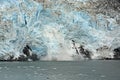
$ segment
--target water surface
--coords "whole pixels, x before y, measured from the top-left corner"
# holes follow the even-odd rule
[[[44,62],[0,62],[0,80],[120,80],[120,62],[118,61],[106,61],[102,60],[104,61],[95,61],[91,60],[92,61],[88,61],[70,62],[46,62],[48,61]]]

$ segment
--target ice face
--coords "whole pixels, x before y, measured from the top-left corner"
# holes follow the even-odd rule
[[[77,4],[76,1],[67,0],[69,1],[59,0],[58,1],[52,0],[46,0],[44,3],[40,2],[40,3],[30,0],[0,0],[0,52],[1,58],[7,59],[10,55],[14,55],[16,57],[24,53],[22,51],[26,44],[27,44],[32,48],[33,52],[34,53],[39,55],[40,56],[45,56],[40,59],[47,60],[74,60],[73,56],[77,56],[81,59],[83,59],[82,55],[77,55],[73,45],[72,40],[74,40],[76,45],[77,50],[80,45],[84,45],[84,48],[92,52],[92,58],[104,57],[112,57],[113,54],[112,51],[114,48],[119,47],[120,43],[120,32],[119,34],[120,27],[118,23],[117,22],[119,15],[115,16],[117,17],[112,18],[109,16],[101,13],[97,13],[93,14],[86,9],[90,7],[91,6],[86,6],[89,4],[89,0],[77,0]],[[101,51],[100,47],[105,47],[103,46],[108,46],[108,49],[104,48]],[[76,8],[80,8],[78,7],[82,8],[81,10],[77,10]],[[81,3],[79,7],[78,3]],[[93,9],[89,10],[92,11]],[[95,50],[98,49],[98,51]]]
[[[42,7],[41,5],[36,3],[32,3],[32,2],[28,0],[27,2],[26,0],[20,1],[20,0],[15,2],[11,2],[11,0],[3,0],[5,1],[1,1],[1,8],[4,8],[2,9],[1,10],[1,24],[0,28],[1,26],[0,32],[1,30],[1,54],[5,54],[10,55],[14,54],[17,58],[22,52],[22,50],[25,45],[28,44],[33,45],[30,47],[32,47],[34,52],[45,54],[47,50],[45,49],[47,49],[44,44],[45,43],[42,43],[43,38],[40,37],[42,37],[41,32],[42,28],[39,26],[41,25],[40,21],[38,21],[39,14],[42,9]],[[33,42],[34,40],[35,38],[35,42]],[[37,46],[40,45],[42,46]],[[34,38],[33,36],[34,34]]]

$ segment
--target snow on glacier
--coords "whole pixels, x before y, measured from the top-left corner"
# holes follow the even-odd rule
[[[83,59],[82,55],[77,55],[75,51],[76,50],[72,48],[73,46],[71,40],[75,40],[77,48],[81,45],[84,45],[86,49],[90,50],[92,53],[92,58],[96,58],[99,56],[107,56],[112,57],[113,54],[112,49],[113,49],[117,46],[118,47],[120,43],[120,36],[119,32],[120,28],[115,19],[110,17],[103,14],[96,14],[95,16],[91,14],[84,10],[77,11],[72,9],[68,4],[68,6],[64,3],[59,4],[60,0],[54,4],[52,4],[52,7],[48,8],[44,8],[44,6],[42,3],[38,3],[34,1],[30,0],[0,0],[0,56],[5,59],[9,58],[9,55],[15,55],[15,58],[24,53],[21,52],[27,43],[32,49],[34,54],[35,53],[39,55],[40,56],[44,56],[40,59],[47,60],[53,60],[51,59],[60,60],[74,60],[73,55],[77,56]],[[108,50],[97,52],[96,49],[104,46],[109,46],[110,49]],[[50,0],[54,2],[55,2],[54,0]]]

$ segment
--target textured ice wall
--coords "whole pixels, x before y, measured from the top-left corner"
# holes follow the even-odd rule
[[[105,11],[102,6],[98,7],[99,6],[97,0],[91,0],[93,1],[87,0],[39,0],[35,2],[36,1],[28,0],[0,0],[0,52],[1,58],[7,59],[11,55],[15,55],[15,57],[17,57],[22,54],[22,50],[27,43],[32,49],[34,54],[35,53],[39,55],[40,56],[44,56],[40,59],[47,60],[70,60],[83,59],[82,55],[77,55],[75,50],[73,46],[72,40],[74,40],[77,48],[81,45],[84,45],[85,49],[87,49],[92,52],[92,58],[111,57],[112,57],[113,53],[112,50],[120,45],[120,32],[119,34],[120,27],[118,21],[119,21],[119,17],[118,12],[114,10],[116,15],[111,17],[112,16],[107,14],[101,13]],[[110,7],[108,10],[112,8]]]
[[[42,6],[39,4],[32,2],[34,1],[26,0],[17,0],[19,1],[13,0],[1,0],[0,3],[1,7],[0,15],[1,19],[0,26],[0,34],[1,38],[0,43],[1,43],[0,48],[1,49],[0,52],[1,56],[6,56],[6,57],[13,54],[17,57],[21,54],[22,54],[22,51],[25,45],[28,44],[30,45],[35,53],[41,53],[41,55],[43,55],[47,53],[47,48],[42,41],[43,41],[44,37],[42,37],[42,33],[43,27],[41,23],[38,19],[40,15],[39,14],[42,9]]]

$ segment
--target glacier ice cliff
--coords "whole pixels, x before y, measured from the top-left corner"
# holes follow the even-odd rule
[[[119,8],[120,3],[119,0],[65,0],[13,0],[0,0],[0,59],[5,59],[5,60],[9,59],[11,55],[14,55],[14,59],[19,57],[19,56],[23,54],[23,50],[26,45],[29,45],[32,50],[32,53],[37,54],[40,58],[42,60],[78,60],[85,59],[85,55],[88,59],[87,55],[91,56],[91,59],[100,59],[105,57],[109,58],[113,58],[114,56],[114,49],[120,47],[120,14],[120,6]],[[83,50],[82,52],[79,50]]]

